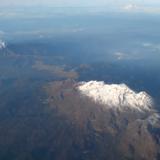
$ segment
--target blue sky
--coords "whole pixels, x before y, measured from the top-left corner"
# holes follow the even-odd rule
[[[115,6],[121,6],[127,4],[132,4],[141,5],[158,6],[156,5],[160,6],[160,0],[0,0],[0,6],[8,5],[13,6],[17,6],[22,5],[26,6],[39,5],[43,5],[60,6],[60,7],[63,6],[82,6],[110,6],[108,5]]]

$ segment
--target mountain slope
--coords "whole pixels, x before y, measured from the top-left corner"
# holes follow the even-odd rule
[[[134,106],[129,106],[125,109],[121,110],[109,107],[107,107],[107,104],[98,103],[92,99],[88,96],[86,96],[80,92],[79,88],[83,88],[79,85],[84,85],[84,83],[77,83],[69,81],[62,82],[58,82],[52,83],[47,87],[47,91],[50,95],[48,100],[50,107],[56,109],[57,113],[62,116],[73,125],[69,126],[72,128],[72,137],[70,140],[71,144],[67,147],[70,153],[72,149],[76,146],[78,150],[74,151],[74,154],[69,158],[74,159],[123,159],[134,159],[138,160],[143,159],[148,160],[152,159],[156,159],[159,153],[159,142],[156,140],[159,135],[159,115],[152,109],[147,108],[147,110],[142,111],[138,109],[136,110],[130,107]],[[75,153],[81,155],[82,158],[78,158],[72,157]],[[156,128],[158,132],[154,134],[151,130],[151,127],[153,131]],[[61,151],[65,151],[61,144]],[[66,150],[66,155],[68,153]]]

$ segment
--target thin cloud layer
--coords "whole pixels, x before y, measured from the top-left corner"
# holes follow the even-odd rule
[[[119,61],[128,60],[137,60],[142,59],[142,55],[141,57],[140,55],[136,53],[132,53],[120,52],[115,52],[113,55],[115,59]]]
[[[106,7],[115,6],[123,6],[132,3],[133,1],[127,0],[94,0],[61,0],[29,0],[25,1],[19,0],[1,0],[0,6],[8,5],[12,6],[23,5],[23,6],[28,5],[30,6],[35,5],[46,5],[63,6],[108,6]],[[145,0],[134,0],[134,2],[134,4],[139,5],[145,5],[156,6],[160,6],[160,4],[159,0],[151,0],[153,1]],[[132,8],[132,5],[131,7],[128,8]]]

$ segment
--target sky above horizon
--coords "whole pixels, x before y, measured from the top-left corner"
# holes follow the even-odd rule
[[[108,5],[115,6],[120,6],[128,4],[144,5],[153,6],[159,6],[160,8],[160,1],[158,0],[26,0],[28,1],[20,0],[1,0],[0,5],[0,7],[7,6],[27,6],[44,5],[58,6],[60,7],[71,6],[75,7],[73,6],[110,6]]]

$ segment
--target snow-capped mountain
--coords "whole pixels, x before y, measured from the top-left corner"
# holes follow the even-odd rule
[[[85,82],[79,83],[78,90],[84,95],[90,98],[96,102],[97,103],[105,105],[108,108],[115,108],[121,110],[128,108],[129,109],[135,109],[139,111],[150,110],[152,109],[153,105],[153,101],[151,97],[147,93],[142,91],[142,92],[137,93],[124,84],[106,84],[103,82],[93,81],[89,81],[91,82]]]

